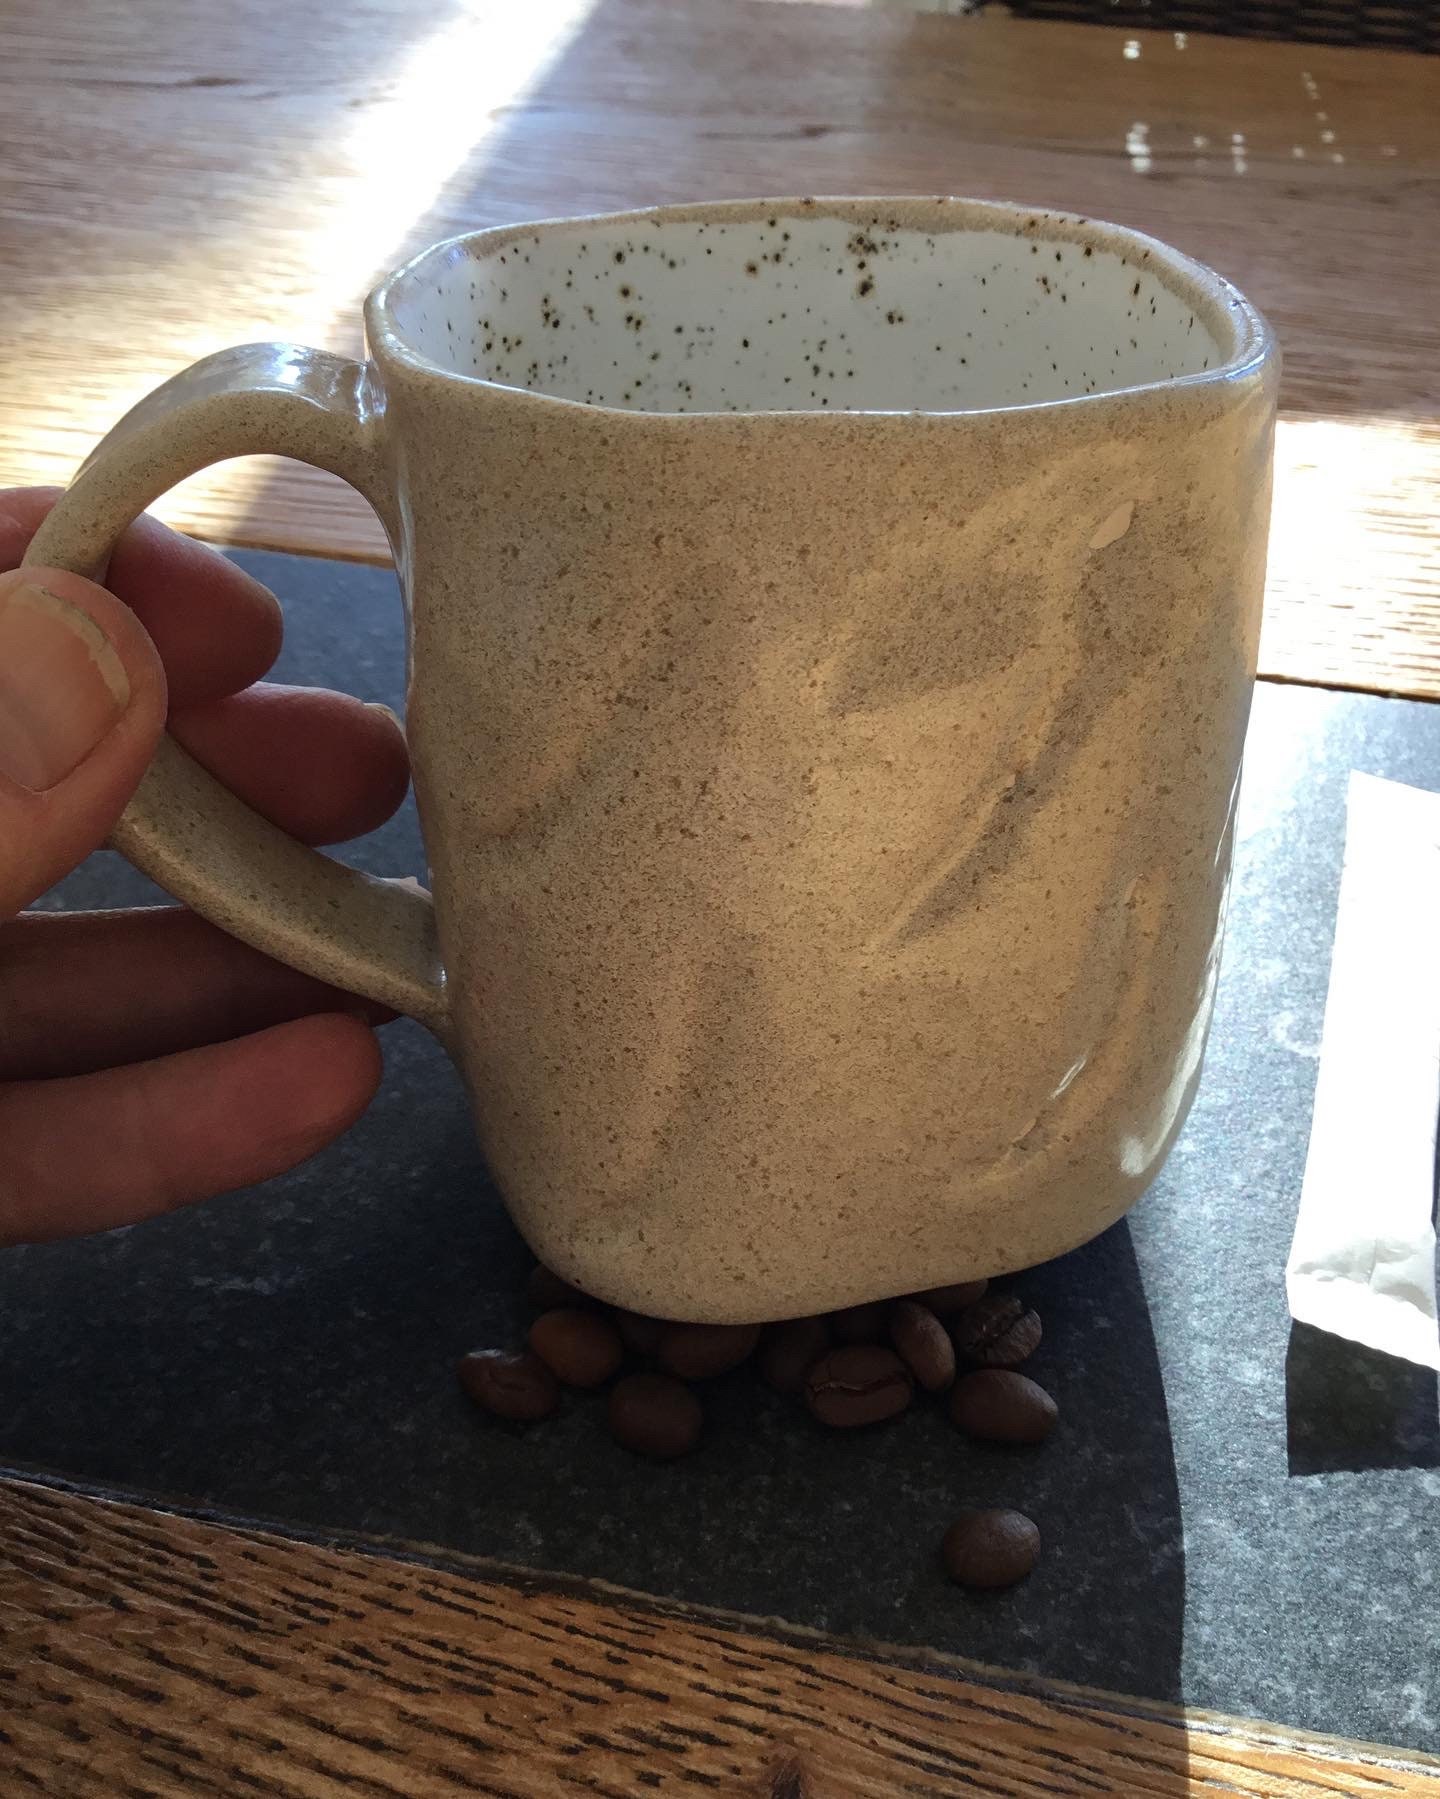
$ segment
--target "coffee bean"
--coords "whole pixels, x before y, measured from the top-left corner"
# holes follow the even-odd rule
[[[526,1283],[526,1295],[528,1303],[537,1312],[570,1307],[588,1307],[594,1303],[587,1296],[543,1264],[537,1264],[531,1271]]]
[[[693,1392],[679,1380],[665,1374],[639,1373],[623,1377],[612,1390],[608,1402],[608,1423],[613,1436],[623,1447],[659,1459],[672,1459],[693,1450],[699,1440],[703,1419],[701,1404]]]
[[[994,1589],[1010,1586],[1030,1574],[1040,1555],[1040,1534],[1033,1521],[1017,1510],[997,1509],[963,1511],[946,1531],[942,1544],[942,1556],[947,1572],[956,1583],[977,1588]]]
[[[991,1293],[967,1308],[955,1320],[952,1328],[956,1350],[969,1361],[991,1367],[1013,1367],[1027,1359],[1040,1344],[1042,1333],[1040,1317],[1016,1295]]]
[[[902,1299],[892,1306],[889,1317],[889,1335],[893,1346],[910,1369],[919,1385],[929,1392],[943,1392],[954,1382],[956,1369],[954,1348],[948,1332],[933,1311],[915,1301]]]
[[[908,1368],[892,1350],[878,1345],[851,1345],[830,1350],[811,1369],[805,1381],[805,1400],[812,1414],[823,1423],[842,1429],[881,1422],[902,1413],[910,1402],[914,1385]]]
[[[572,1308],[560,1308],[545,1312],[533,1322],[529,1335],[530,1347],[563,1383],[584,1389],[599,1386],[617,1371],[623,1359],[624,1347],[615,1326],[599,1313]]]
[[[460,1384],[469,1397],[496,1417],[519,1422],[533,1422],[552,1415],[560,1403],[559,1387],[553,1372],[533,1353],[488,1349],[475,1351],[463,1357],[456,1368]]]
[[[801,1393],[810,1370],[831,1345],[830,1331],[824,1319],[807,1316],[770,1327],[761,1350],[760,1366],[762,1377],[775,1391],[789,1395]]]
[[[911,1298],[924,1305],[943,1319],[951,1317],[981,1299],[985,1294],[989,1284],[986,1278],[933,1288],[913,1294]]]
[[[828,1321],[835,1340],[843,1344],[863,1344],[884,1342],[889,1305],[884,1302],[873,1302],[847,1308],[831,1314]]]
[[[662,1334],[667,1327],[664,1321],[622,1309],[613,1312],[613,1320],[626,1347],[632,1354],[649,1358],[656,1354]]]
[[[758,1344],[761,1326],[757,1325],[670,1324],[662,1331],[657,1351],[659,1365],[668,1372],[684,1379],[703,1379],[718,1376],[738,1366],[748,1358]]]
[[[1058,1420],[1058,1408],[1050,1393],[1026,1376],[1008,1369],[986,1368],[965,1375],[955,1384],[950,1403],[951,1421],[972,1436],[984,1440],[1015,1444],[1038,1444],[1050,1434]]]

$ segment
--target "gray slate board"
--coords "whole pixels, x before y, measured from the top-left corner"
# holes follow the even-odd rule
[[[458,1082],[429,1038],[405,1023],[386,1031],[387,1077],[380,1099],[347,1139],[286,1178],[189,1212],[89,1241],[19,1249],[0,1256],[0,1458],[9,1465],[322,1531],[398,1537],[888,1641],[930,1645],[1006,1666],[1306,1727],[1440,1751],[1440,1438],[1435,1377],[1289,1326],[1281,1278],[1304,1158],[1341,852],[1345,774],[1351,766],[1440,789],[1440,707],[1268,685],[1257,696],[1220,1004],[1199,1101],[1166,1173],[1125,1225],[1021,1281],[1048,1327],[1033,1370],[1060,1398],[1063,1428],[1040,1453],[967,1447],[932,1408],[859,1438],[828,1435],[745,1376],[715,1384],[704,1450],[670,1469],[641,1464],[608,1441],[597,1401],[573,1399],[559,1420],[528,1432],[486,1425],[456,1393],[451,1362],[465,1348],[517,1338],[526,1317],[515,1293],[530,1262],[478,1159]],[[286,597],[291,627],[280,673],[399,704],[401,623],[389,573],[255,552],[237,557]],[[941,1579],[934,1545],[956,1507],[1014,1502],[1040,1521],[1047,1552],[1030,1582],[1006,1596],[967,1598]],[[90,906],[144,900],[154,892],[113,856],[97,856],[51,902]],[[419,872],[423,856],[410,807],[353,858],[380,873]]]

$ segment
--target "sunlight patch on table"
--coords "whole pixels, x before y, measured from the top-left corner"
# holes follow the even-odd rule
[[[1417,674],[1428,671],[1431,685],[1440,674],[1440,653],[1434,624],[1440,593],[1440,543],[1430,523],[1440,492],[1440,428],[1430,420],[1374,416],[1357,418],[1282,418],[1277,426],[1275,492],[1270,543],[1266,617],[1261,650],[1261,668],[1304,669],[1306,679],[1361,685],[1374,680],[1367,666],[1367,648],[1380,658],[1393,657],[1396,635],[1402,632]],[[1339,608],[1351,613],[1351,628],[1337,633],[1332,614]],[[1418,683],[1401,678],[1396,684],[1400,691],[1420,691]]]
[[[473,160],[503,123],[505,111],[531,90],[574,38],[596,1],[584,0],[466,0],[455,16],[418,45],[385,95],[362,112],[343,146],[339,203],[321,210],[309,255],[315,278],[315,291],[294,313],[297,336],[324,334],[337,307],[353,305],[354,297],[407,248],[413,227],[431,211],[453,177],[463,170],[473,179]]]
[[[51,427],[39,420],[28,443],[24,478],[66,483],[89,450],[151,385],[227,343],[275,338],[358,354],[362,296],[382,273],[429,238],[425,222],[455,183],[472,189],[489,142],[505,128],[507,112],[535,88],[580,30],[597,0],[464,0],[426,34],[341,118],[352,121],[338,131],[318,129],[286,156],[283,210],[290,232],[279,258],[272,246],[261,283],[250,279],[244,219],[224,238],[177,239],[175,256],[162,271],[145,270],[144,278],[197,297],[193,316],[168,334],[166,368],[149,365],[143,346],[112,345],[98,310],[77,320],[65,415]],[[273,490],[276,461],[258,456],[204,470],[161,499],[152,511],[207,537],[244,542],[257,495]],[[362,553],[384,554],[377,526],[364,543]],[[343,514],[353,505],[337,488],[335,503]],[[279,217],[273,191],[263,200],[256,199]],[[455,228],[442,222],[434,236]]]

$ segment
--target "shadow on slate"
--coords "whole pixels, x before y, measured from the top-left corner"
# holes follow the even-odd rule
[[[453,1360],[475,1344],[517,1341],[529,1320],[518,1294],[531,1259],[505,1215],[476,1150],[459,1080],[426,1034],[404,1022],[386,1030],[383,1092],[358,1128],[308,1165],[267,1186],[95,1240],[23,1248],[0,1258],[0,1452],[9,1462],[241,1514],[438,1545],[871,1638],[942,1647],[1004,1665],[1166,1698],[1178,1696],[1183,1576],[1178,1503],[1159,1368],[1127,1227],[1027,1279],[1050,1333],[1033,1366],[1061,1400],[1063,1428],[1044,1453],[967,1446],[935,1406],[918,1408],[897,1426],[857,1436],[829,1432],[743,1374],[708,1389],[706,1447],[689,1461],[662,1470],[610,1442],[601,1400],[570,1396],[561,1417],[529,1432],[485,1422],[455,1389]],[[400,704],[401,622],[389,573],[245,553],[240,557],[285,596],[290,620],[281,678],[342,685],[365,698]],[[967,1597],[942,1576],[938,1538],[959,1506],[1010,1503],[1033,1512],[1047,1551],[1034,1577],[1010,1596]],[[145,902],[160,896],[118,857],[96,856],[50,900],[70,907]],[[424,862],[411,805],[347,855],[377,873],[419,872]]]
[[[428,1036],[404,1022],[386,1029],[386,1081],[373,1108],[345,1139],[282,1180],[120,1233],[0,1255],[0,1456],[13,1465],[307,1528],[426,1543],[884,1641],[916,1644],[1084,1683],[1420,1749],[1440,1749],[1440,1701],[1429,1607],[1416,1605],[1415,1570],[1440,1560],[1440,1475],[1424,1464],[1425,1395],[1396,1390],[1411,1461],[1344,1474],[1317,1449],[1311,1478],[1291,1479],[1286,1441],[1323,1435],[1346,1410],[1314,1356],[1288,1396],[1283,1270],[1303,1161],[1339,864],[1347,767],[1440,786],[1440,708],[1263,686],[1258,694],[1225,965],[1202,1092],[1170,1165],[1126,1224],[1019,1281],[1047,1325],[1033,1369],[1061,1402],[1061,1430],[1037,1453],[969,1446],[931,1405],[871,1434],[832,1435],[743,1375],[713,1384],[703,1450],[669,1469],[638,1462],[607,1439],[601,1401],[572,1396],[557,1419],[527,1432],[486,1423],[455,1389],[452,1361],[470,1346],[517,1341],[528,1321],[518,1292],[531,1260],[502,1210],[476,1150],[458,1079]],[[280,675],[398,704],[402,632],[390,574],[260,553],[238,557],[286,597],[291,625]],[[1047,1549],[1032,1579],[1007,1595],[973,1598],[945,1583],[935,1553],[943,1526],[961,1505],[1014,1503],[1037,1518]],[[114,857],[99,856],[63,886],[54,905],[132,904],[154,892]],[[352,853],[377,873],[422,872],[412,807]]]
[[[1367,1470],[1440,1467],[1440,1393],[1435,1372],[1298,1323],[1291,1327],[1286,1363],[1289,1470],[1295,1476]]]

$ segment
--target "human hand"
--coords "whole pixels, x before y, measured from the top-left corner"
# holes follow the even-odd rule
[[[283,967],[178,907],[93,915],[21,912],[104,841],[143,773],[165,722],[197,759],[272,821],[310,844],[334,843],[375,828],[399,806],[409,775],[403,735],[389,713],[331,692],[258,684],[279,651],[282,626],[274,596],[222,557],[146,518],[128,532],[109,566],[109,591],[70,573],[16,567],[55,494],[50,490],[0,490],[0,571],[0,626],[0,1245],[111,1228],[277,1174],[311,1155],[360,1116],[379,1082],[378,1009]]]

